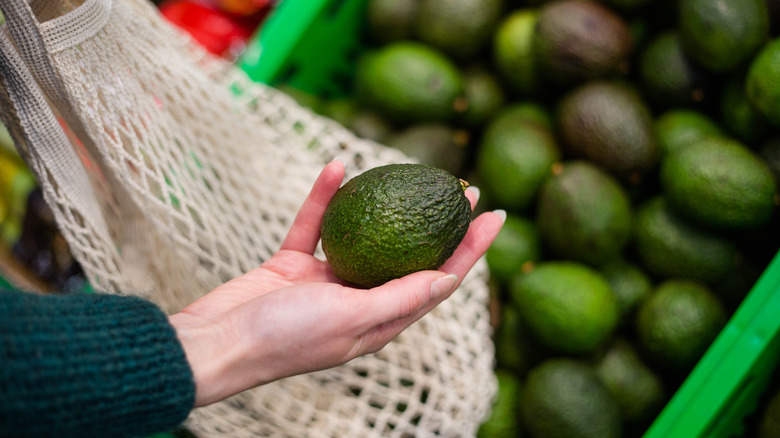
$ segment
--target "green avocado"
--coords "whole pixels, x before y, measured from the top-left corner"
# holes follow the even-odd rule
[[[741,143],[724,137],[710,137],[699,141],[665,157],[661,165],[659,177],[661,186],[671,206],[684,216],[699,224],[720,229],[732,229],[756,227],[768,222],[775,210],[774,200],[777,189],[771,169],[759,155]]]
[[[404,163],[375,167],[353,178],[341,187],[333,197],[326,210],[321,227],[322,247],[328,261],[336,276],[355,285],[369,288],[420,270],[437,269],[451,256],[464,237],[470,224],[471,206],[464,192],[467,183],[442,169],[419,164]]]
[[[764,0],[678,0],[678,27],[684,50],[692,59],[711,72],[720,73],[731,71],[750,61],[756,52],[769,38],[769,13]]]
[[[582,361],[565,357],[553,357],[542,363],[530,371],[524,380],[520,399],[519,415],[530,437],[561,438],[614,438],[623,436],[620,407],[606,386],[602,383],[593,367]]]
[[[459,68],[441,51],[418,42],[408,41],[401,41],[379,47],[364,54],[357,62],[355,70],[354,92],[357,100],[362,106],[375,111],[392,123],[400,126],[408,123],[430,121],[450,121],[458,112],[459,108],[456,101],[463,97],[463,79]]]
[[[492,405],[491,413],[487,420],[478,428],[477,438],[517,438],[520,434],[520,422],[517,413],[519,410],[519,401],[522,385],[520,379],[517,375],[505,370],[498,369],[495,374],[498,385],[496,397]]]
[[[580,261],[593,266],[599,266],[619,255],[629,241],[632,223],[630,198],[617,179],[591,162],[583,160],[570,160],[564,162],[545,180],[538,192],[536,217],[538,230],[545,247],[551,254],[562,258]]]
[[[638,207],[635,220],[634,248],[639,260],[649,273],[659,279],[678,278],[696,279],[711,284],[717,284],[729,278],[735,272],[738,253],[736,245],[725,236],[692,223],[677,213],[668,202],[665,196],[661,195],[646,201]]]

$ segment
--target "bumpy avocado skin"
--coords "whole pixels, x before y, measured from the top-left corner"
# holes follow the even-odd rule
[[[464,192],[464,183],[448,172],[438,168],[416,164],[407,163],[387,165],[373,168],[353,178],[339,189],[330,202],[322,222],[322,248],[334,273],[340,278],[358,286],[369,288],[420,270],[437,269],[451,256],[466,234],[470,221],[471,210],[469,201]]]

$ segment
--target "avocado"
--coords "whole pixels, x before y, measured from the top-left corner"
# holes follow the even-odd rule
[[[464,88],[464,96],[468,105],[467,109],[456,117],[457,124],[469,129],[477,130],[482,128],[487,121],[505,104],[506,96],[498,80],[490,70],[480,64],[463,70]]]
[[[747,228],[756,227],[765,223],[769,220],[775,208],[774,199],[776,192],[776,183],[770,168],[757,154],[739,142],[723,137],[709,137],[668,155],[663,160],[660,171],[660,183],[670,205],[679,213],[697,223],[714,228]]]
[[[738,251],[736,245],[727,238],[696,225],[687,220],[672,209],[662,194],[646,201],[639,206],[636,216],[634,244],[636,253],[640,261],[650,274],[662,279],[680,277],[695,279],[711,284],[716,284],[723,281],[735,272],[737,265]]]
[[[482,187],[497,206],[516,212],[526,209],[532,205],[539,187],[549,174],[551,166],[560,159],[560,153],[554,136],[550,130],[535,122],[523,121],[526,116],[513,111],[501,111],[487,126],[477,149],[476,167]]]
[[[721,123],[729,134],[738,140],[752,147],[760,143],[769,134],[771,125],[764,115],[753,103],[747,95],[745,83],[745,75],[740,72],[732,77],[727,81],[721,94],[720,109]]]
[[[637,313],[636,328],[640,344],[645,352],[655,364],[668,371],[683,374],[689,372],[701,357],[727,321],[727,312],[717,297],[705,284],[694,280],[679,278],[665,281],[658,286],[648,299],[643,302]]]
[[[556,84],[570,86],[584,81],[611,76],[618,73],[626,62],[633,49],[632,35],[628,26],[623,18],[598,2],[589,0],[557,0],[540,7],[534,36],[533,45],[540,76]]]
[[[590,162],[577,160],[563,163],[542,185],[537,196],[537,227],[547,250],[556,256],[584,262],[591,265],[598,266],[617,256],[627,244],[631,230],[631,209],[628,195],[617,180],[611,175]]]
[[[691,105],[704,100],[709,91],[709,79],[708,74],[689,58],[683,50],[678,31],[670,30],[655,36],[643,50],[639,60],[639,80],[645,95],[656,106],[662,108],[673,108]]]
[[[344,126],[348,126],[351,123],[358,111],[358,107],[354,99],[349,98],[339,97],[340,98],[324,99],[321,105],[321,109],[320,113]]]
[[[519,401],[522,385],[518,376],[506,370],[497,370],[495,374],[498,386],[496,397],[492,405],[490,416],[479,428],[476,437],[479,438],[516,438],[520,426],[517,414],[519,407]]]
[[[617,338],[596,364],[596,370],[601,380],[613,396],[619,406],[624,420],[628,426],[639,428],[645,428],[660,411],[664,404],[666,396],[666,389],[663,381],[650,366],[646,363],[632,344],[627,338]]]
[[[366,3],[366,17],[368,37],[375,43],[382,44],[404,40],[411,39],[414,33],[414,28],[420,2],[419,0],[368,0]]]
[[[364,108],[358,108],[353,115],[346,126],[359,137],[372,140],[380,143],[385,141],[394,133],[394,129],[390,122],[378,114],[376,111],[368,110]]]
[[[775,38],[763,47],[755,58],[750,63],[745,83],[746,92],[750,101],[775,127],[780,127],[780,84],[777,79],[780,74],[780,38]]]
[[[401,150],[407,155],[415,158],[422,164],[440,168],[457,175],[463,168],[468,148],[468,132],[457,129],[446,123],[431,123],[414,124],[394,133],[384,142],[387,146]]]
[[[665,155],[710,136],[724,136],[719,124],[705,113],[691,109],[678,108],[668,110],[659,115],[654,122],[654,129],[661,154]]]
[[[321,228],[322,248],[336,276],[357,286],[369,288],[420,270],[437,269],[451,256],[466,234],[470,222],[471,206],[464,192],[467,184],[445,170],[420,164],[402,163],[375,167],[351,179],[336,192],[326,209]]]
[[[546,106],[535,100],[525,100],[514,102],[499,110],[492,121],[498,124],[498,120],[505,120],[500,123],[529,123],[552,133],[555,129],[553,117],[550,110]]]
[[[536,71],[536,61],[533,46],[534,33],[537,21],[537,8],[522,8],[511,13],[502,19],[497,28],[493,37],[493,58],[495,69],[508,89],[520,95],[526,96],[539,94],[539,82]]]
[[[645,102],[635,90],[620,82],[612,81],[592,81],[573,90],[562,98],[557,113],[558,124],[564,146],[572,155],[588,159],[621,177],[635,172],[646,173],[657,165],[660,155],[653,127],[653,119],[650,111]]]
[[[569,358],[551,358],[529,371],[523,386],[520,402],[520,414],[525,427],[533,438],[616,438],[622,436],[622,426],[620,408],[613,396],[601,381],[593,368],[581,361]]]
[[[641,302],[649,296],[653,289],[652,281],[640,266],[636,265],[627,259],[622,257],[618,257],[601,266],[601,271],[609,283],[617,300],[621,324],[629,321],[633,316],[636,309]]]
[[[718,73],[728,72],[747,62],[767,40],[769,35],[769,16],[765,0],[678,0],[678,27],[685,52],[695,61],[710,71]]]
[[[464,90],[461,72],[453,62],[440,51],[430,46],[411,41],[401,41],[376,48],[367,52],[358,60],[355,72],[354,94],[359,104],[376,111],[391,122],[398,124],[429,121],[449,121],[457,114],[456,100],[462,98]]]
[[[420,0],[415,24],[415,35],[417,39],[448,54],[455,59],[462,61],[476,57],[489,41],[497,21],[503,12],[504,0]]]
[[[527,327],[523,322],[517,309],[507,301],[500,305],[500,317],[494,335],[496,366],[523,376],[527,371],[545,358],[546,353],[533,338]]]
[[[524,216],[513,213],[508,213],[503,226],[487,251],[485,257],[492,275],[503,285],[507,285],[518,271],[541,259],[541,243],[537,227],[534,222]]]
[[[510,299],[535,340],[541,345],[554,352],[568,354],[583,354],[593,352],[612,336],[618,324],[618,309],[616,299],[607,280],[600,272],[579,262],[560,260],[548,260],[538,263],[530,272],[518,272],[509,286]]]

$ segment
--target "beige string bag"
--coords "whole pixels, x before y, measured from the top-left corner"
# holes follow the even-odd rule
[[[0,114],[26,161],[37,176],[61,230],[95,288],[109,293],[136,294],[152,300],[168,312],[175,312],[217,286],[257,266],[275,252],[320,169],[338,155],[347,163],[347,178],[379,165],[412,160],[397,151],[359,138],[335,122],[313,114],[279,91],[251,81],[235,66],[211,56],[161,18],[155,6],[140,0],[9,0],[0,0],[7,22],[0,29]],[[451,298],[432,311],[378,353],[358,358],[338,368],[276,381],[192,412],[187,424],[200,437],[270,437],[473,436],[489,411],[495,388],[489,319],[486,263],[481,259]]]

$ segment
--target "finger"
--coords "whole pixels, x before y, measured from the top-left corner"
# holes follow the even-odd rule
[[[503,210],[495,210],[497,211],[484,213],[480,215],[470,224],[468,232],[454,253],[439,269],[443,272],[455,274],[462,280],[476,262],[487,250],[495,238],[504,222],[506,214]]]
[[[320,235],[320,228],[323,216],[330,200],[339,188],[344,177],[344,163],[338,160],[334,160],[325,166],[315,182],[311,191],[298,212],[294,221],[280,249],[298,251],[311,254],[315,251]]]
[[[384,285],[374,289],[369,293],[370,303],[361,314],[373,316],[365,321],[364,332],[356,347],[360,354],[372,353],[378,351],[412,324],[421,318],[442,301],[452,294],[458,282],[457,276],[453,274],[447,274],[437,271],[423,271],[389,282]]]
[[[505,213],[502,209],[497,212],[485,213],[481,215],[472,223],[466,236],[452,257],[438,271],[450,273],[448,275],[437,278],[431,285],[431,295],[427,303],[421,305],[414,310],[410,304],[404,310],[409,310],[408,314],[399,313],[402,317],[384,323],[375,327],[367,334],[366,338],[381,346],[385,344],[391,340],[407,327],[418,320],[451,295],[460,284],[463,278],[487,249],[495,238],[505,219]]]
[[[365,307],[360,313],[367,316],[366,324],[374,326],[411,316],[428,306],[432,301],[439,302],[450,293],[484,253],[495,238],[503,223],[503,211],[482,213],[472,222],[466,235],[452,257],[437,271],[421,271],[391,281],[364,293]],[[442,290],[442,283],[446,283],[443,273],[454,274],[456,279],[449,290]],[[434,286],[434,281],[442,279],[440,283]]]
[[[449,292],[453,289],[457,281],[456,277],[437,271],[420,271],[391,281],[367,291],[360,290],[360,299],[356,306],[356,314],[360,316],[362,324],[366,330],[371,328],[414,315],[424,308],[436,297]]]
[[[474,210],[478,202],[480,195],[480,190],[475,186],[468,186],[465,191],[465,194],[469,200],[471,205],[471,209]]]

